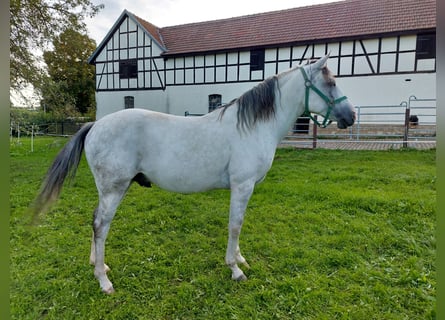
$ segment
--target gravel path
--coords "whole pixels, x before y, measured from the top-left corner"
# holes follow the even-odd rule
[[[403,148],[403,141],[360,141],[352,140],[348,141],[342,140],[343,141],[329,140],[316,140],[316,148],[330,149],[353,150],[388,150],[393,149],[397,150]],[[313,148],[313,142],[309,140],[289,140],[281,142],[280,147],[291,146],[297,148]],[[436,141],[408,141],[407,145],[409,148],[422,149],[431,149],[436,148]]]

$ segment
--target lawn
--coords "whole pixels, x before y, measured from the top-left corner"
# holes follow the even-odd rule
[[[98,199],[92,176],[83,158],[74,181],[64,187],[60,200],[42,220],[40,225],[31,229],[26,226],[29,219],[26,209],[38,191],[42,179],[53,158],[67,140],[63,138],[40,138],[34,142],[34,152],[30,152],[30,141],[23,137],[20,144],[13,140],[10,146],[10,310],[12,319],[377,319],[435,319],[436,272],[435,263],[436,166],[435,151],[400,150],[380,151],[310,150],[279,149],[271,170],[263,183],[257,186],[248,207],[240,241],[241,250],[252,268],[244,271],[249,279],[244,282],[230,281],[231,272],[224,264],[230,194],[226,189],[191,195],[169,193],[158,188],[146,189],[134,184],[123,201],[112,224],[107,243],[106,262],[112,269],[109,276],[117,292],[109,297],[101,292],[88,261],[90,245],[92,213]]]

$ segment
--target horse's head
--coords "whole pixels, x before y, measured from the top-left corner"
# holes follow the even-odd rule
[[[323,127],[329,124],[330,120],[336,121],[338,128],[343,129],[354,124],[355,118],[355,113],[354,108],[347,98],[342,93],[336,83],[334,76],[327,67],[326,63],[329,55],[327,55],[314,63],[301,67],[301,71],[305,80],[306,91],[305,94],[305,112],[310,114],[310,112],[322,115],[325,119],[322,124],[313,119],[316,123]]]

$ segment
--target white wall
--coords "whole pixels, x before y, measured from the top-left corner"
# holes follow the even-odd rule
[[[370,105],[398,105],[403,101],[408,101],[409,96],[414,95],[419,98],[436,98],[436,74],[428,73],[423,74],[413,74],[391,75],[370,76],[337,78],[337,85],[350,100],[353,105],[369,106]],[[405,81],[409,79],[412,81]]]
[[[96,93],[97,107],[97,120],[109,113],[124,109],[124,96],[134,96],[135,107],[148,109],[156,111],[178,115],[183,115],[187,111],[191,113],[202,114],[208,112],[208,96],[212,94],[222,94],[222,103],[227,103],[236,98],[257,84],[252,82],[240,83],[171,86],[167,87],[165,91],[160,90],[109,92],[101,91]],[[414,95],[418,98],[436,98],[436,74],[421,74],[385,75],[375,76],[353,77],[337,78],[337,85],[350,100],[353,105],[358,106],[398,105],[403,101],[408,101],[410,96]]]
[[[419,99],[436,99],[436,74],[426,74],[383,75],[369,77],[337,78],[337,84],[355,107],[366,107],[356,109],[361,123],[389,123],[400,124],[404,122],[406,105],[399,107],[402,102],[408,103],[409,97],[413,95]],[[421,110],[412,111],[413,115],[419,112],[423,114],[431,114],[431,116],[423,117],[422,121],[426,121],[435,123],[435,117],[436,111],[432,109]],[[435,103],[422,103],[423,106],[431,105],[435,106]],[[371,106],[378,106],[375,108],[368,108]],[[405,81],[408,79],[412,81]]]
[[[165,91],[159,90],[135,91],[116,91],[110,92],[104,91],[96,92],[97,109],[96,118],[99,119],[109,113],[124,109],[124,96],[134,96],[134,108],[143,108],[155,111],[178,115],[183,115],[187,110],[189,113],[202,114],[207,113],[209,107],[208,96],[212,94],[222,94],[222,103],[227,103],[253,87],[257,83],[231,83],[233,84],[176,86],[167,87]]]
[[[114,112],[124,109],[124,96],[134,96],[134,104],[135,108],[142,108],[161,112],[168,113],[165,99],[166,99],[165,91],[157,90],[151,91],[104,91],[96,92],[96,100],[97,104],[96,115],[96,119],[99,119],[108,114]]]

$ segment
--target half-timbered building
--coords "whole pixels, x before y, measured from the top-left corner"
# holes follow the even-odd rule
[[[88,63],[96,65],[96,86],[97,118],[120,109],[138,107],[178,115],[207,113],[223,103],[230,101],[266,78],[311,59],[317,58],[329,53],[328,66],[338,78],[338,84],[355,105],[398,104],[412,95],[423,97],[435,97],[436,61],[436,0],[348,0],[337,2],[204,22],[165,27],[158,27],[139,16],[124,10],[90,58]]]

